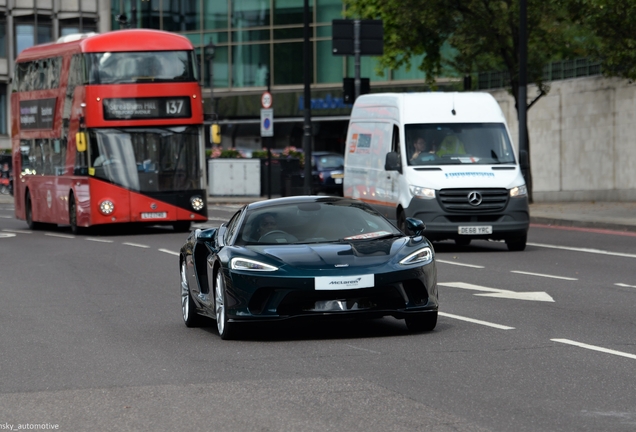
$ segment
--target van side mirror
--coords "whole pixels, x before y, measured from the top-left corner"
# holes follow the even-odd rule
[[[76,147],[78,152],[85,152],[87,148],[87,142],[86,133],[84,132],[77,132],[75,137],[76,139]]]
[[[400,157],[400,154],[396,152],[390,152],[386,154],[385,160],[385,164],[384,169],[387,171],[397,171],[402,173],[402,169]]]
[[[420,219],[412,218],[406,218],[406,226],[408,231],[412,232],[416,236],[420,236],[426,228],[425,229],[425,224]]]

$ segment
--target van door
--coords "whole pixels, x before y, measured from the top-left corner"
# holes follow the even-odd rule
[[[401,171],[385,171],[385,175],[384,175],[386,183],[385,190],[386,188],[386,205],[384,206],[385,212],[384,216],[391,220],[396,220],[396,210],[399,199],[399,178],[402,174]],[[391,152],[395,152],[400,156],[399,159],[402,160],[401,155],[399,133],[399,128],[397,125],[393,125],[391,143]]]

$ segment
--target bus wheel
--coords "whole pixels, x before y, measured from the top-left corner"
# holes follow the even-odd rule
[[[75,199],[72,193],[69,198],[69,225],[70,223],[72,233],[76,235],[80,234],[81,228],[77,224],[77,209]]]
[[[32,208],[32,202],[30,197],[30,193],[27,191],[25,199],[26,205],[26,220],[28,227],[32,230],[36,230],[40,229],[42,225],[40,223],[36,222],[33,219]]]
[[[191,227],[191,222],[189,221],[177,221],[172,224],[175,232],[189,232]]]

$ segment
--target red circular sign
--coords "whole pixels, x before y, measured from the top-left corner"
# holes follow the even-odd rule
[[[262,94],[261,99],[262,108],[267,109],[271,108],[271,107],[273,103],[273,99],[271,93],[270,93],[266,91]]]

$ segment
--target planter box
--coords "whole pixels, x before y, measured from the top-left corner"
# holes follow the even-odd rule
[[[261,163],[260,159],[208,159],[208,165],[209,187],[209,194],[213,196],[260,196],[261,190]]]

